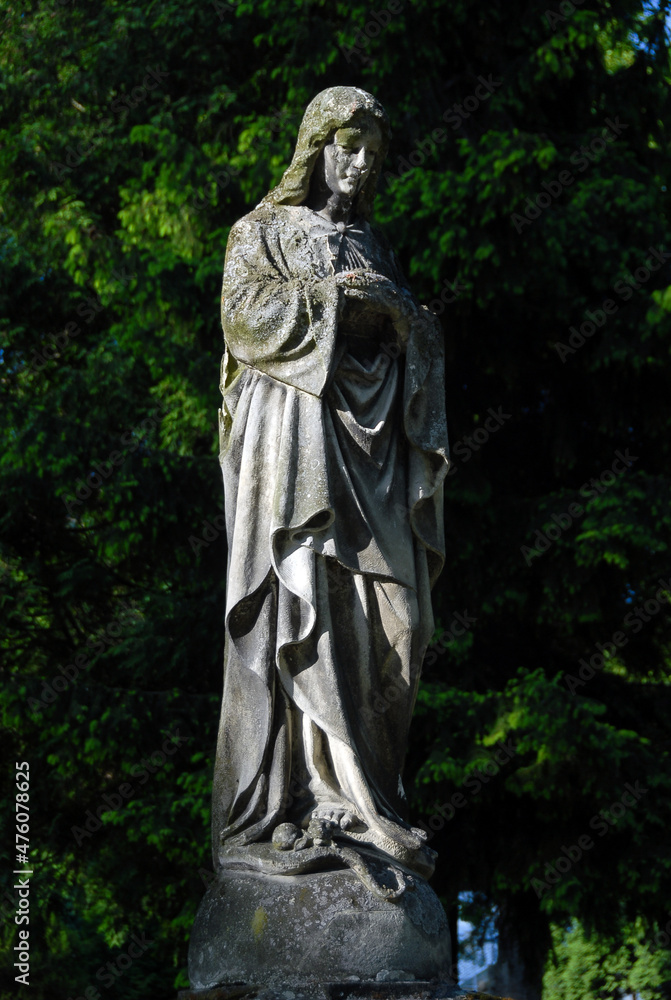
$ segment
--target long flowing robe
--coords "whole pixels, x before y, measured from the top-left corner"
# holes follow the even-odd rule
[[[224,688],[213,790],[213,847],[215,866],[226,862],[220,847],[267,840],[275,826],[287,818],[300,823],[321,799],[343,804],[361,819],[362,840],[397,857],[420,846],[405,820],[401,773],[422,658],[433,631],[430,590],[443,564],[442,482],[447,470],[443,346],[438,324],[427,310],[419,310],[403,357],[388,320],[355,308],[340,316],[336,272],[365,266],[404,285],[392,252],[362,219],[341,230],[305,206],[262,205],[233,226],[228,242],[222,296],[222,318],[226,347],[222,368],[221,453],[229,550]]]

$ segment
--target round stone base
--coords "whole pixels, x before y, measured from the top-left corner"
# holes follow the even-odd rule
[[[222,871],[210,887],[197,912],[191,936],[189,952],[189,976],[192,989],[206,989],[226,984],[251,983],[263,985],[342,981],[355,976],[359,981],[449,979],[450,943],[446,914],[433,890],[420,876],[408,875],[408,887],[399,898],[390,902],[371,892],[350,869],[287,876],[270,875],[229,869]]]

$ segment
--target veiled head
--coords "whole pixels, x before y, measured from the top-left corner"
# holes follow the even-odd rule
[[[299,131],[292,161],[278,185],[264,199],[265,203],[297,205],[304,203],[308,196],[312,174],[324,147],[339,130],[351,128],[366,128],[375,127],[380,130],[381,142],[373,164],[354,202],[354,212],[366,218],[371,214],[379,174],[387,152],[390,136],[389,120],[383,107],[373,96],[358,88],[350,87],[333,87],[320,92],[307,107]]]

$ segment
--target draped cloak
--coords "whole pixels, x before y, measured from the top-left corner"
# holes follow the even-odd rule
[[[398,348],[392,327],[363,311],[340,316],[336,272],[366,267],[405,285],[392,253],[381,237],[361,218],[340,229],[303,205],[262,205],[234,225],[228,240],[222,295],[222,319],[226,348],[222,365],[221,454],[229,551],[223,700],[213,787],[213,850],[215,867],[226,862],[220,847],[267,840],[276,825],[310,806],[310,775],[353,808],[369,827],[381,824],[377,847],[407,837],[401,773],[422,658],[434,628],[429,592],[443,564],[442,483],[447,470],[443,343],[438,323],[426,308],[418,309],[404,352]]]

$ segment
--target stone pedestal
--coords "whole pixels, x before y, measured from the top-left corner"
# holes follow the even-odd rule
[[[512,998],[501,998],[443,983],[416,982],[412,983],[329,983],[317,988],[290,988],[237,985],[206,990],[180,992],[177,1000],[512,1000]]]
[[[289,989],[293,985],[305,987],[342,983],[356,990],[358,984],[395,985],[431,980],[449,982],[450,944],[447,920],[442,906],[430,886],[420,876],[407,875],[407,889],[396,900],[387,900],[372,892],[350,869],[289,876],[268,875],[246,871],[225,870],[211,885],[196,915],[189,948],[189,976],[193,991],[184,996],[199,996],[198,991],[225,986],[233,997],[236,985]]]

